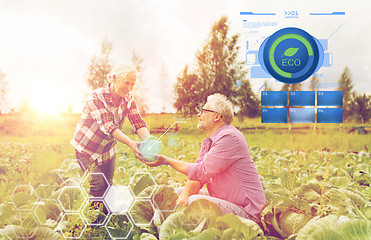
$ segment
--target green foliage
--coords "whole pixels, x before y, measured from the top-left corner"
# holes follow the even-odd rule
[[[113,215],[107,225],[107,228],[113,238],[123,238],[128,237],[128,239],[134,238],[132,237],[139,234],[135,231],[130,231],[133,227],[131,223],[128,219],[126,215],[122,214],[123,215],[119,214],[120,215]]]
[[[155,185],[154,179],[151,178],[149,174],[136,174],[133,178],[130,184],[130,186],[136,196],[138,196],[140,193],[142,197],[150,197],[153,191],[153,188],[149,188],[147,187]],[[146,189],[148,190],[145,192],[142,191]]]
[[[134,221],[137,225],[149,225],[154,215],[154,209],[150,201],[148,200],[136,200],[133,205],[130,211],[130,213]]]
[[[253,92],[250,85],[249,81],[245,80],[243,80],[241,85],[237,91],[237,105],[238,105],[240,109],[240,114],[239,112],[240,119],[243,119],[243,116],[246,116],[252,118],[260,116],[260,102]]]
[[[65,210],[70,211],[79,211],[83,204],[84,204],[85,198],[84,194],[82,193],[80,188],[78,187],[73,186],[69,186],[61,189],[62,190],[60,196],[59,195],[59,200]]]
[[[350,118],[348,117],[352,115],[351,110],[352,99],[353,89],[353,84],[352,82],[350,69],[346,66],[338,81],[338,85],[337,91],[343,91],[343,115],[345,119]]]
[[[23,207],[27,207],[28,204],[32,203],[36,200],[34,196],[27,192],[19,192],[12,195],[12,201],[15,205],[17,209],[21,209]],[[27,208],[25,209],[29,209],[31,208]]]
[[[4,229],[0,229],[0,235],[1,239],[31,239],[29,238],[36,239],[61,240],[60,239],[62,238],[61,234],[49,228],[45,227],[39,227],[35,229],[30,229],[24,228],[20,226],[14,225],[7,225]]]
[[[227,214],[216,218],[213,226],[220,230],[222,233],[222,239],[264,239],[264,234],[262,230],[257,223],[251,220],[239,217],[235,215]]]
[[[41,224],[45,225],[50,224],[50,228],[51,227],[58,222],[57,221],[61,218],[62,211],[56,201],[51,200],[49,201],[43,202],[38,205],[34,212]]]
[[[153,202],[158,206],[156,207],[162,211],[170,211],[174,209],[175,208],[174,203],[177,199],[178,197],[179,196],[175,193],[174,188],[168,186],[162,185],[160,185],[157,189],[154,196],[153,197]],[[165,213],[164,213],[165,215],[167,214]]]
[[[237,57],[239,49],[237,43],[239,36],[237,35],[229,36],[229,25],[227,17],[222,16],[219,21],[214,24],[206,42],[201,51],[196,54],[197,62],[197,75],[203,80],[203,84],[202,84],[205,97],[216,92],[220,93],[226,96],[230,99],[233,99],[234,95],[233,90],[238,79],[243,79],[243,76],[247,73],[242,71],[244,64],[237,61]]]
[[[16,210],[13,204],[9,203],[10,202],[6,202],[1,204],[0,205],[0,227],[4,227],[4,225],[9,224],[14,216],[15,216],[16,212]]]
[[[158,240],[158,239],[155,235],[148,233],[143,233],[142,235],[141,233],[140,240]]]
[[[99,54],[93,56],[93,57],[89,66],[88,73],[87,81],[89,86],[94,90],[107,84],[107,76],[110,72],[112,68],[111,52],[113,47],[113,43],[107,39],[104,39],[101,44],[101,49]]]
[[[314,218],[306,225],[300,230],[297,236],[296,240],[308,240],[312,239],[321,240],[333,239],[344,240],[365,240],[371,238],[371,221],[362,220],[356,219],[350,219],[343,216],[339,218],[333,215],[328,216],[323,218]]]
[[[199,112],[202,107],[202,105],[206,99],[205,94],[201,92],[204,90],[201,86],[202,82],[200,78],[195,74],[189,73],[188,66],[185,67],[181,74],[177,78],[177,82],[175,86],[175,90],[176,100],[174,106],[178,112],[182,112],[185,114],[189,114],[190,116],[195,115]]]
[[[362,94],[364,95],[356,94],[354,93],[352,97],[352,102],[350,108],[353,117],[358,121],[362,123],[363,124],[367,123],[370,120],[371,116],[371,97],[370,95]]]
[[[320,90],[319,86],[319,82],[320,82],[319,78],[314,75],[313,75],[310,81],[310,83],[309,87],[310,91],[313,91]]]
[[[234,35],[230,36],[229,31],[229,25],[227,17],[221,17],[219,21],[212,25],[212,29],[202,49],[196,53],[196,65],[194,71],[190,71],[187,65],[178,77],[178,81],[175,87],[176,101],[174,105],[177,110],[186,114],[195,115],[206,101],[207,96],[216,93],[220,93],[224,95],[241,109],[243,108],[242,113],[251,116],[256,116],[259,109],[259,102],[251,89],[250,83],[246,77],[247,72],[244,62],[239,62],[237,57],[240,49],[237,43],[240,35]],[[241,87],[237,87],[237,80],[242,82]]]
[[[0,115],[6,106],[6,95],[8,91],[8,83],[5,78],[6,78],[6,74],[1,70],[0,71]]]
[[[178,232],[187,233],[184,229],[183,231],[183,220],[186,219],[186,215],[182,212],[177,212],[172,214],[163,222],[159,234],[159,239],[169,239],[171,235],[172,236],[178,233]]]
[[[166,219],[160,231],[159,239],[178,239],[181,237],[191,239],[264,239],[264,234],[258,225],[258,224],[253,221],[229,214],[221,216],[218,209],[212,213],[209,211],[208,217],[203,216],[197,223],[191,224],[193,221],[194,207],[189,206],[182,212],[178,212],[171,215]],[[204,202],[199,202],[204,206],[210,205],[214,208],[212,204]],[[190,211],[189,208],[193,208]]]
[[[330,132],[328,128],[327,132],[282,132],[263,131],[243,132],[250,147],[250,153],[260,174],[268,204],[261,214],[261,222],[265,235],[256,223],[230,215],[222,215],[219,207],[205,201],[196,201],[187,207],[174,208],[173,204],[178,195],[173,190],[184,184],[185,177],[166,166],[150,169],[136,159],[131,151],[122,145],[118,145],[117,165],[114,183],[129,186],[137,193],[137,198],[144,201],[136,203],[133,214],[139,223],[149,223],[144,226],[134,226],[128,239],[260,239],[295,238],[308,239],[301,231],[314,222],[332,215],[336,218],[335,225],[319,223],[324,228],[314,235],[316,239],[351,239],[350,234],[368,240],[369,222],[371,218],[370,166],[371,156],[365,148],[369,143],[369,135],[349,135],[343,132]],[[110,239],[107,231],[104,226],[89,226],[82,232],[84,225],[81,218],[68,217],[57,222],[60,211],[55,200],[63,193],[64,184],[80,184],[84,177],[73,155],[73,148],[67,147],[69,139],[49,144],[57,138],[51,137],[44,140],[38,137],[9,139],[8,136],[0,145],[0,178],[2,203],[0,207],[0,239],[15,239],[14,234],[9,226],[17,226],[21,234],[32,234],[42,227],[33,227],[28,215],[15,217],[19,212],[9,198],[18,183],[31,184],[39,197],[39,200],[19,196],[20,208],[31,208],[51,235],[49,239],[53,239],[53,234],[62,239],[59,229],[67,236],[77,236],[82,233],[81,239]],[[166,154],[172,157],[191,162],[197,159],[200,144],[205,136],[184,128],[184,132],[177,133],[177,143],[169,146],[167,136],[163,136]],[[86,205],[88,209],[81,211],[89,222],[102,223],[106,216],[103,212],[103,207]],[[110,230],[120,235],[127,233],[127,227],[133,222],[112,218],[107,224]],[[66,209],[79,202],[79,194],[65,194],[68,198],[61,196]],[[252,119],[245,120],[242,126],[256,124]],[[173,116],[163,115],[168,122],[174,121]],[[152,174],[157,184],[155,186],[148,173]],[[318,230],[308,230],[308,234]],[[129,134],[130,138],[135,139],[134,135]],[[152,207],[149,200],[156,204]],[[137,177],[130,181],[135,173]],[[300,140],[300,148],[296,145]],[[184,124],[189,127],[189,122]],[[14,198],[18,201],[18,195]]]
[[[144,114],[148,111],[149,107],[147,103],[147,94],[146,94],[148,90],[145,85],[143,77],[143,59],[139,57],[135,51],[132,52],[132,57],[131,61],[133,65],[136,69],[137,70],[137,74],[135,86],[131,93],[130,93],[134,98],[138,106],[139,111],[141,115],[146,115]]]

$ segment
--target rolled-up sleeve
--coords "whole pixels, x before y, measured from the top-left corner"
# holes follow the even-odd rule
[[[147,127],[146,123],[145,123],[140,114],[138,110],[138,108],[136,102],[133,100],[132,99],[129,109],[128,118],[133,127],[134,127],[136,133],[137,131],[137,130],[143,127]]]
[[[202,183],[206,182],[217,174],[222,172],[232,164],[238,159],[239,153],[238,155],[239,147],[236,140],[233,135],[227,134],[218,139],[211,147],[209,151],[203,156],[203,160],[197,163],[192,163],[188,164],[187,169],[187,174],[189,179],[199,181]]]
[[[93,93],[88,96],[86,103],[87,108],[88,108],[92,118],[96,121],[99,126],[99,128],[103,133],[107,135],[111,135],[114,130],[118,129],[118,126],[114,124],[114,118],[113,113],[107,110],[103,102],[98,98],[96,94]]]

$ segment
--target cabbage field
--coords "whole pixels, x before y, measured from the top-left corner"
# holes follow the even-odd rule
[[[267,204],[261,215],[261,224],[232,215],[222,215],[221,209],[217,205],[201,199],[186,207],[173,205],[178,196],[174,191],[184,183],[186,177],[167,166],[149,168],[139,161],[125,148],[121,146],[118,152],[114,182],[107,190],[104,196],[94,199],[89,196],[89,180],[93,173],[83,173],[80,168],[70,148],[63,144],[0,143],[0,183],[2,194],[7,196],[0,205],[0,239],[178,239],[345,239],[371,239],[371,156],[366,145],[362,151],[343,151],[325,148],[319,149],[306,149],[300,148],[288,150],[261,147],[265,144],[249,145],[249,138],[254,136],[246,136],[252,157],[258,169],[265,192]],[[163,139],[166,154],[186,161],[194,161],[197,157],[204,135],[191,136],[190,135],[170,135]],[[35,158],[47,158],[42,153],[63,157],[57,168],[39,175],[33,171]],[[44,162],[37,165],[41,171]],[[12,182],[23,182],[11,186]],[[24,179],[31,179],[27,184]]]

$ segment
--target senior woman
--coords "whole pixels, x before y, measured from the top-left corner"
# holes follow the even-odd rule
[[[143,162],[150,166],[169,165],[176,170],[188,176],[188,180],[184,188],[178,190],[179,197],[176,204],[187,205],[196,199],[203,198],[213,202],[219,205],[225,214],[230,213],[259,222],[260,222],[260,213],[264,207],[266,202],[263,188],[255,165],[250,156],[248,146],[242,133],[230,124],[233,120],[233,107],[229,100],[224,96],[220,94],[215,94],[208,97],[207,102],[197,116],[199,119],[197,127],[201,130],[205,132],[207,136],[202,143],[201,149],[198,158],[195,163],[190,163],[177,160],[161,155],[157,155],[157,160],[153,162]],[[201,189],[206,182],[207,186],[207,191]]]
[[[83,171],[89,170],[94,173],[103,173],[101,174],[91,174],[90,194],[95,197],[103,197],[108,185],[103,176],[107,179],[109,184],[112,184],[115,167],[115,161],[117,144],[116,141],[126,144],[134,153],[136,157],[140,158],[141,156],[138,148],[140,143],[132,140],[120,130],[126,116],[141,139],[145,139],[149,134],[146,124],[140,115],[137,105],[130,93],[135,84],[137,72],[133,65],[121,64],[114,67],[109,76],[109,84],[93,91],[88,96],[71,143],[75,148],[77,159]]]

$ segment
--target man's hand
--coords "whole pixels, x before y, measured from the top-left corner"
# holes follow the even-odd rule
[[[187,206],[188,204],[188,200],[189,196],[196,194],[198,194],[201,188],[202,188],[202,184],[200,182],[191,180],[188,179],[182,191],[179,195],[177,200],[173,203],[178,205]]]
[[[183,197],[181,193],[178,198],[174,203],[175,205],[179,205],[186,206],[188,205],[188,197],[184,196]]]
[[[156,160],[152,162],[148,162],[144,160],[146,159],[139,159],[148,166],[153,167],[159,166],[162,165],[166,165],[167,163],[167,157],[163,155],[157,155],[156,158]]]

